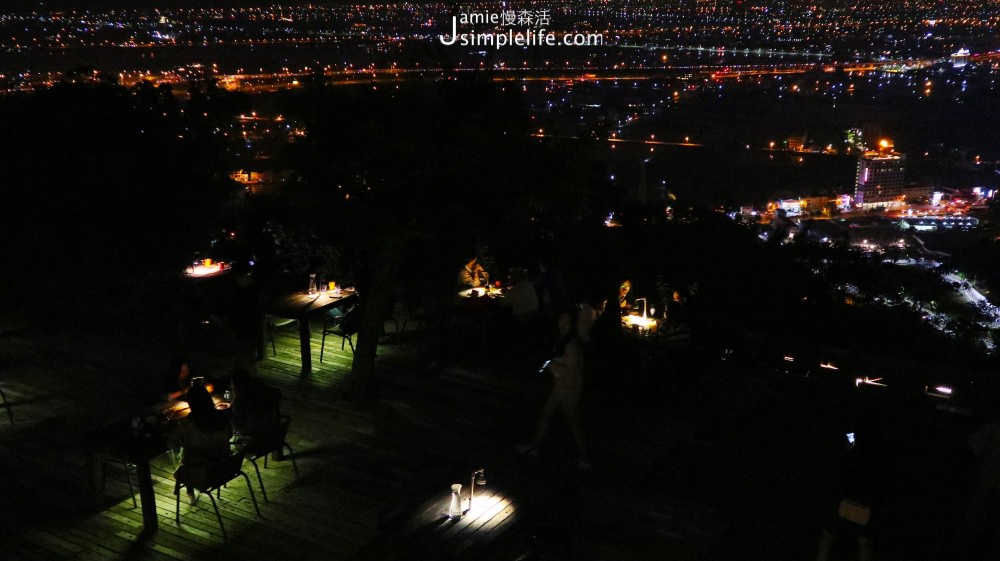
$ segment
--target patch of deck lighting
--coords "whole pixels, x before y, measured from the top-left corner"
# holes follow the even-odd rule
[[[953,392],[953,388],[946,386],[938,386],[931,388],[925,386],[925,394],[936,397],[945,399],[949,399]]]
[[[856,387],[860,387],[862,384],[883,387],[887,387],[887,385],[881,382],[882,378],[875,378],[873,379],[866,376],[862,378],[856,378],[855,383]]]

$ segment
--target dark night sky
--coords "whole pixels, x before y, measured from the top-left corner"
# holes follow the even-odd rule
[[[315,5],[332,4],[340,3],[335,1],[323,0],[310,2],[306,0],[293,0],[281,2],[276,2],[264,0],[43,0],[8,0],[3,3],[3,10],[12,9],[18,10],[27,9],[38,9],[42,10],[61,9],[106,8],[110,7],[121,8],[150,8],[173,7],[237,7],[266,6],[278,4],[290,5],[311,3]]]
[[[22,9],[26,8],[45,9],[57,9],[122,7],[129,8],[165,7],[237,7],[310,4],[317,5],[335,4],[346,3],[338,0],[292,0],[282,1],[260,0],[7,0],[2,3],[4,9]]]

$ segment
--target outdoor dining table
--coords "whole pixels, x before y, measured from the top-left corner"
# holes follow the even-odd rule
[[[622,317],[622,326],[626,333],[638,337],[644,337],[655,336],[659,329],[661,321],[655,318],[638,315],[627,315]]]
[[[327,311],[334,308],[343,306],[358,298],[355,290],[351,288],[338,289],[330,291],[319,291],[312,293],[304,291],[299,291],[282,296],[270,302],[265,309],[266,313],[273,316],[297,320],[299,328],[299,336],[301,360],[301,375],[306,376],[311,374],[311,333],[309,323],[309,317],[314,314]],[[266,325],[262,324],[262,332],[266,333]],[[265,340],[263,334],[260,341]]]
[[[144,531],[152,531],[158,527],[158,523],[150,464],[150,460],[167,452],[168,419],[151,415],[145,418],[126,416],[118,418],[97,430],[92,436],[94,440],[90,449],[90,459],[91,471],[95,490],[103,486],[103,460],[110,459],[134,466],[142,514]]]
[[[116,417],[93,432],[88,450],[91,469],[92,485],[95,489],[103,487],[103,460],[111,460],[134,466],[143,522],[143,532],[149,532],[158,528],[158,521],[150,461],[168,452],[168,436],[179,421],[187,416],[190,410],[186,401],[180,399],[156,404],[148,408],[143,415],[124,415]],[[213,401],[217,409],[228,410],[230,403],[213,394]]]
[[[458,297],[463,299],[468,298],[482,298],[486,297],[491,298],[502,298],[504,294],[502,290],[498,287],[490,286],[484,286],[482,287],[475,287],[462,290],[457,293]]]

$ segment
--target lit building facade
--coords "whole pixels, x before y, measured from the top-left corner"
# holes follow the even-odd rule
[[[960,68],[965,66],[969,62],[970,52],[967,48],[963,48],[958,51],[950,56],[951,65],[955,68]]]
[[[905,202],[904,180],[905,164],[905,155],[894,152],[890,148],[886,148],[883,142],[883,150],[867,152],[859,159],[854,194],[854,204],[864,210],[880,207],[889,208],[902,207]]]

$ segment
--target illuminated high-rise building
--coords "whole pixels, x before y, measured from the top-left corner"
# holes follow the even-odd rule
[[[864,209],[869,209],[879,207],[891,208],[903,205],[905,200],[904,185],[905,163],[905,155],[894,152],[891,142],[883,140],[879,142],[878,150],[868,150],[859,158],[854,195],[854,203]]]

